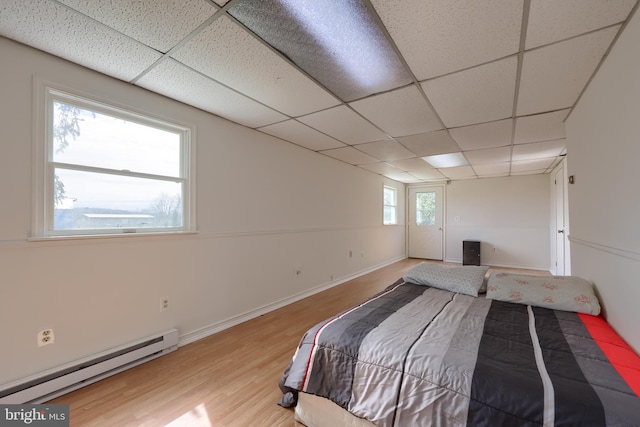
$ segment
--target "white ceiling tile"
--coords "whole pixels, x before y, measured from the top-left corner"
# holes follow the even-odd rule
[[[226,17],[221,17],[173,54],[175,59],[228,86],[279,111],[291,116],[302,115],[340,104],[338,100],[239,26]]]
[[[528,160],[550,158],[559,156],[566,146],[566,140],[564,139],[559,140],[540,142],[515,145],[513,148],[512,161]]]
[[[516,121],[514,139],[514,144],[519,144],[531,142],[535,142],[565,138],[565,125],[564,121],[570,109],[565,109],[554,112],[522,117],[518,117]]]
[[[405,172],[399,171],[397,172],[390,172],[383,175],[389,178],[406,184],[417,183],[422,182],[422,179],[418,178],[412,174]]]
[[[448,127],[456,127],[504,119],[512,116],[513,104],[517,66],[517,57],[513,56],[509,58],[466,70],[422,83],[424,90],[437,112]]]
[[[288,120],[283,122],[260,128],[258,130],[291,142],[315,151],[344,147],[344,144],[301,123],[295,120]]]
[[[417,87],[413,85],[398,90],[367,98],[350,104],[354,109],[386,132],[391,136],[396,137],[421,133],[442,129],[440,121],[425,100]]]
[[[513,161],[511,165],[511,173],[515,174],[523,172],[532,172],[541,173],[545,171],[552,163],[555,159],[539,159],[536,160]]]
[[[404,0],[400,3],[383,0],[372,0],[374,7],[418,80],[423,80],[507,56],[518,51],[523,7],[523,1],[503,0],[430,0]]]
[[[451,136],[464,151],[496,147],[511,145],[513,120],[511,119],[504,120],[463,127],[450,129],[449,131]]]
[[[179,42],[215,13],[218,9],[206,1],[198,0],[163,0],[159,2],[155,0],[141,0],[135,1],[125,0],[92,1],[82,0],[57,0],[108,26],[161,52],[167,52]],[[126,10],[126,14],[122,12]]]
[[[385,139],[387,136],[345,105],[322,111],[298,118],[298,120],[310,126],[347,144],[357,144]]]
[[[225,118],[252,128],[259,127],[285,120],[285,116],[234,91],[209,79],[173,60],[167,59],[139,80],[136,84],[140,86],[183,102]]]
[[[405,172],[387,163],[383,162],[378,162],[380,163],[375,163],[365,164],[358,166],[362,168],[378,174],[385,175],[394,173],[398,173]]]
[[[440,130],[442,131],[437,131],[397,138],[395,139],[418,156],[425,156],[450,153],[461,151],[459,147],[446,130]]]
[[[392,140],[384,140],[380,141],[362,144],[356,146],[357,149],[366,153],[383,161],[392,161],[402,159],[406,159],[415,157],[415,154],[405,148],[397,142]]]
[[[416,171],[425,171],[434,170],[434,168],[426,162],[420,157],[413,157],[415,158],[404,159],[388,162],[393,166],[405,171],[411,172]]]
[[[93,20],[60,4],[46,0],[25,1],[21,0],[3,0],[0,4],[0,35],[34,47],[121,80],[130,81],[160,58],[161,54],[152,49],[100,24]],[[68,39],[73,35],[73,43]]]
[[[445,180],[446,178],[439,170],[435,169],[421,169],[419,170],[411,171],[410,174],[422,180],[427,180],[425,181],[434,180]]]
[[[475,172],[471,166],[462,166],[458,167],[448,168],[438,170],[448,178],[453,179],[471,179],[477,177]]]
[[[624,21],[636,2],[635,0],[532,0],[530,9],[525,49],[532,48],[578,35]]]
[[[473,167],[479,177],[483,177],[498,176],[507,175],[510,171],[510,162],[503,162],[501,163],[497,163],[474,165]]]
[[[355,165],[361,165],[371,163],[377,163],[380,161],[375,158],[352,147],[346,147],[342,148],[334,149],[323,151],[321,153],[339,160]]]
[[[565,108],[572,106],[593,73],[620,27],[616,26],[583,36],[545,47],[529,51],[524,54],[517,111],[518,116],[534,114]]]
[[[474,166],[483,164],[487,164],[501,162],[509,162],[511,159],[511,146],[494,148],[471,151],[465,151],[464,154],[470,164]]]

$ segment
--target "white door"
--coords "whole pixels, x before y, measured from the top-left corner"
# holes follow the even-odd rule
[[[564,263],[565,243],[566,239],[565,235],[564,210],[565,212],[564,199],[564,170],[560,167],[556,173],[554,183],[556,202],[556,234],[555,232],[556,240],[556,275],[561,276],[565,275]]]
[[[564,178],[563,169],[561,168],[556,173],[554,183],[555,192],[556,222],[556,275],[565,275],[565,216],[564,196]]]
[[[439,260],[443,259],[444,228],[443,211],[443,200],[444,188],[441,186],[433,186],[429,187],[413,187],[409,188],[409,215],[408,238],[409,243],[408,254],[410,258],[417,258]]]

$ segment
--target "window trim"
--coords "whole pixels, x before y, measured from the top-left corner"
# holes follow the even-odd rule
[[[33,198],[32,217],[32,227],[29,240],[84,239],[84,238],[189,234],[196,233],[195,172],[195,126],[183,123],[107,99],[102,98],[40,79],[34,78],[33,162],[32,187]],[[161,228],[93,229],[73,230],[53,230],[53,170],[57,165],[69,166],[65,163],[53,161],[53,138],[52,134],[53,106],[55,100],[126,120],[181,134],[181,157],[179,178],[173,179],[163,176],[138,172],[105,170],[115,175],[155,179],[182,183],[183,211],[183,227]],[[73,165],[69,167],[76,170],[99,171],[101,168]]]
[[[399,223],[398,216],[398,190],[394,187],[388,185],[384,185],[383,188],[383,225],[396,225]],[[391,222],[386,222],[384,212],[386,207],[393,207],[395,215],[394,216],[394,220]],[[386,189],[392,190],[393,194],[393,204],[388,206],[385,202],[384,193]]]

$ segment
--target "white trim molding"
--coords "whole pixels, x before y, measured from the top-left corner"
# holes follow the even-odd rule
[[[572,243],[577,244],[595,249],[604,252],[636,261],[640,262],[640,252],[615,247],[600,243],[578,238],[570,235],[568,240]]]

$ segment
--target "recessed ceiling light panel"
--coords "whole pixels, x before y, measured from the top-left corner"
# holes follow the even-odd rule
[[[431,165],[436,168],[446,168],[464,166],[469,165],[466,159],[462,153],[458,152],[459,153],[453,153],[437,155],[423,157],[421,158]]]
[[[294,63],[341,99],[347,102],[404,85],[413,81],[379,26],[374,13],[365,0],[240,0],[229,9],[228,13],[270,45],[282,53]]]

